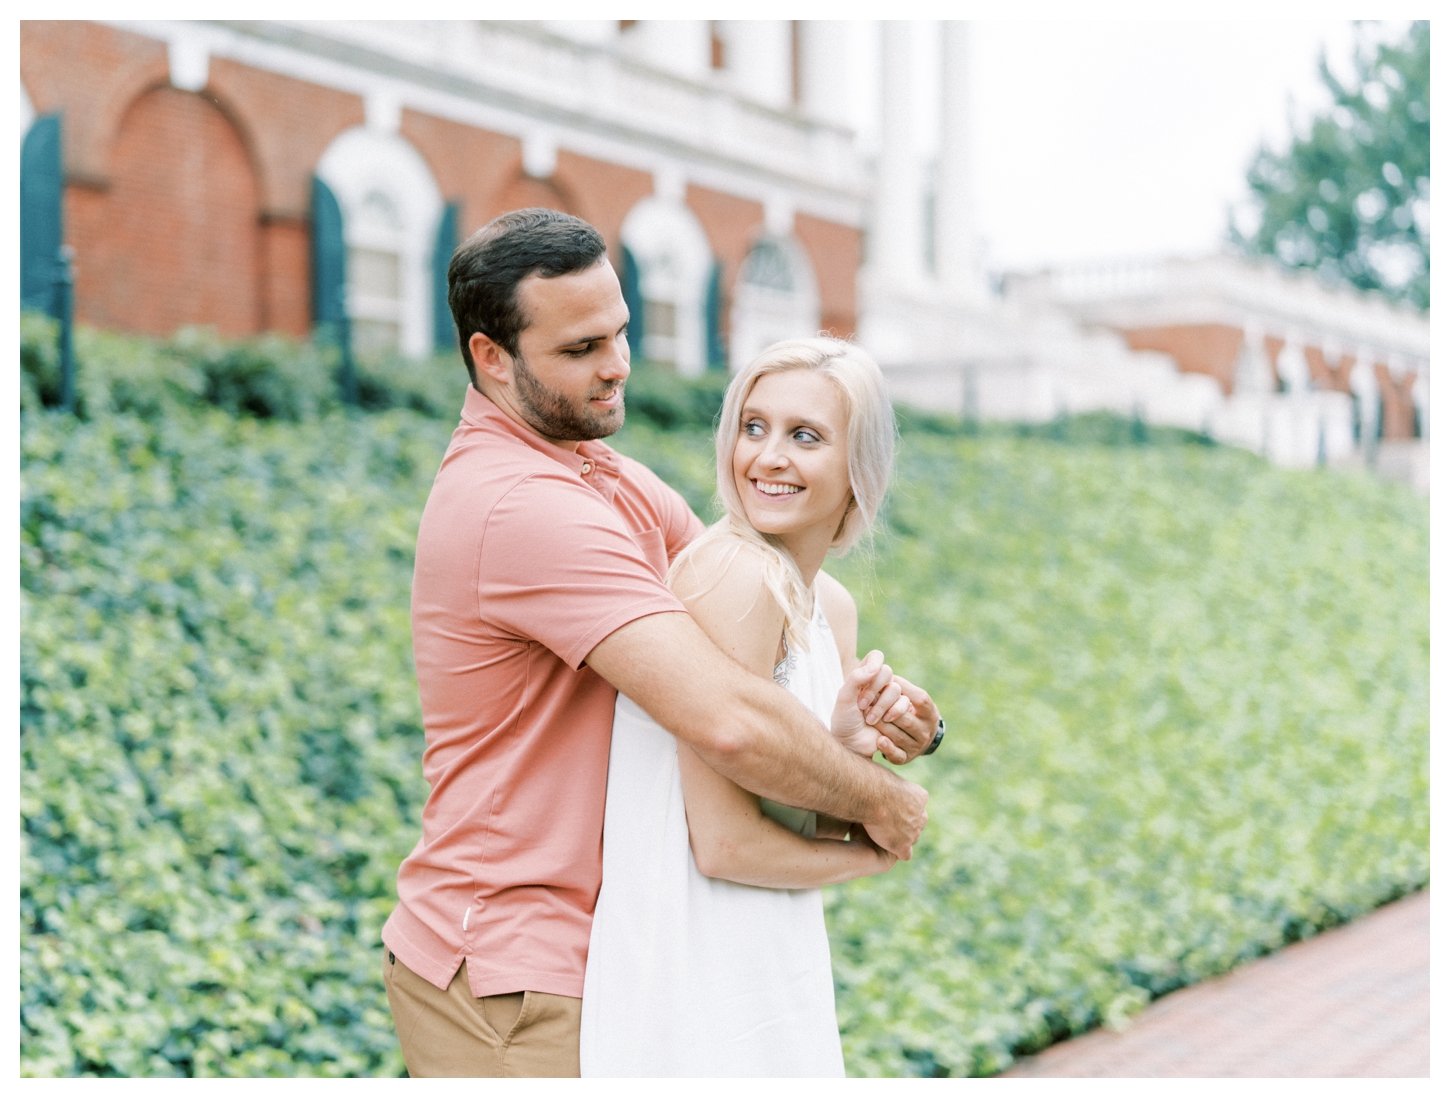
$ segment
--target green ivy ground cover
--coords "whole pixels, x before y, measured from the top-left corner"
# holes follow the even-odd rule
[[[1283,473],[1237,451],[1191,446],[1097,446],[908,433],[899,485],[874,561],[832,567],[859,596],[863,638],[936,694],[952,727],[942,751],[907,770],[932,790],[932,822],[916,858],[885,876],[831,891],[828,903],[848,1070],[854,1074],[986,1074],[1058,1035],[1122,1017],[1154,995],[1421,886],[1427,881],[1428,519],[1425,503],[1398,488],[1340,476]],[[74,420],[30,408],[22,417],[21,1054],[24,1074],[395,1075],[402,1069],[378,973],[377,933],[392,905],[395,866],[416,839],[424,783],[407,614],[414,529],[451,424],[404,410],[265,423],[198,407]],[[631,424],[619,441],[705,508],[713,481],[706,435]]]

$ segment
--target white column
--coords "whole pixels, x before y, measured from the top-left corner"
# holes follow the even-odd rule
[[[800,24],[800,110],[808,117],[847,126],[852,126],[851,51],[850,28],[848,22],[837,20],[803,20]]]
[[[621,53],[658,68],[697,80],[705,79],[710,71],[710,22],[703,20],[641,20],[619,35]]]
[[[1267,393],[1273,389],[1273,375],[1267,356],[1265,344],[1265,331],[1262,323],[1255,318],[1250,317],[1245,320],[1243,327],[1243,343],[1241,347],[1233,381],[1233,393]]]
[[[1361,347],[1356,356],[1356,361],[1350,372],[1350,386],[1357,400],[1360,426],[1360,443],[1362,448],[1372,448],[1378,441],[1380,391],[1374,366],[1379,354],[1369,347]]]
[[[880,138],[876,161],[876,182],[872,202],[869,266],[892,289],[909,291],[925,285],[924,240],[924,194],[922,174],[912,139],[911,54],[911,26],[903,20],[882,21]]]
[[[935,211],[935,250],[938,279],[952,295],[974,304],[984,304],[987,295],[975,217],[970,107],[972,24],[962,20],[949,20],[942,23],[941,127]]]
[[[1286,335],[1286,339],[1278,357],[1278,372],[1288,392],[1295,395],[1308,392],[1313,388],[1311,371],[1304,353],[1304,339],[1295,329],[1290,329]]]
[[[792,104],[793,82],[791,28],[789,20],[727,20],[718,22],[717,30],[725,42],[725,66],[732,89],[743,97],[777,109],[789,109]]]

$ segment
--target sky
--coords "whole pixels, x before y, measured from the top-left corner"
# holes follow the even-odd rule
[[[1282,148],[1288,141],[1291,96],[1301,116],[1331,103],[1316,72],[1319,50],[1325,47],[1337,72],[1349,73],[1354,34],[1348,23],[1098,23],[984,23],[975,42],[978,172],[976,180],[980,225],[992,267],[1019,267],[1125,255],[1208,252],[1220,246],[1225,230],[1225,205],[1247,196],[1244,171],[1261,140]]]
[[[1321,46],[1335,71],[1348,76],[1354,38],[1350,22],[1268,21],[983,21],[974,23],[972,82],[976,206],[988,269],[1022,269],[1107,259],[1168,254],[1195,255],[1217,250],[1224,237],[1227,204],[1246,197],[1245,170],[1261,140],[1282,147],[1288,140],[1291,97],[1301,118],[1330,103],[1316,69]],[[934,98],[939,65],[934,24],[916,23],[915,140],[923,159],[934,154],[940,115]],[[866,148],[875,145],[874,81],[861,81],[852,108]],[[860,72],[875,72],[875,27],[863,21],[853,44]]]

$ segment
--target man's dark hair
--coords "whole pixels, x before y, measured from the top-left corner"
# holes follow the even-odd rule
[[[517,300],[517,286],[532,273],[548,279],[582,271],[596,264],[607,249],[599,230],[579,218],[549,208],[524,208],[501,215],[474,233],[455,250],[448,267],[448,300],[459,337],[460,347],[470,378],[476,383],[475,367],[468,345],[473,332],[483,332],[511,356],[518,356],[518,335],[530,324]]]

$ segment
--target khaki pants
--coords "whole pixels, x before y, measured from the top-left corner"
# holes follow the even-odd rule
[[[383,977],[394,1022],[410,1077],[579,1077],[580,999],[531,991],[475,998],[469,988],[466,967],[461,965],[445,993],[410,970],[385,948],[383,955]]]

